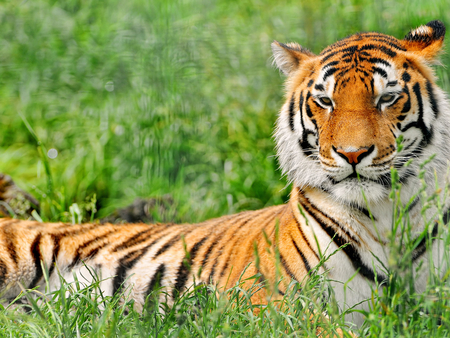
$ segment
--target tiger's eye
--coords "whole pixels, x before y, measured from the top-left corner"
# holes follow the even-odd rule
[[[332,104],[332,102],[330,98],[326,97],[321,97],[320,99],[321,103],[327,106],[331,106]]]
[[[391,101],[394,97],[394,95],[386,94],[387,95],[383,95],[380,97],[380,101],[383,102],[387,102]]]

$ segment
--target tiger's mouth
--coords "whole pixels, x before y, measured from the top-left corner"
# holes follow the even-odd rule
[[[354,171],[345,177],[340,179],[336,179],[330,176],[328,176],[333,185],[337,185],[342,183],[347,184],[353,184],[357,185],[361,183],[372,183],[380,185],[386,188],[391,188],[391,177],[390,173],[384,173],[379,175],[375,178],[366,176],[360,173],[359,174],[356,170],[352,170]]]

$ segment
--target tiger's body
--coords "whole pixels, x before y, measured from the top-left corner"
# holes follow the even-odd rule
[[[425,289],[429,270],[444,271],[448,250],[444,246],[445,229],[439,225],[436,207],[430,206],[423,217],[421,195],[410,201],[420,190],[419,165],[432,155],[437,154],[426,167],[427,194],[435,193],[436,184],[443,188],[447,185],[446,173],[450,156],[450,106],[442,90],[436,85],[434,76],[429,66],[442,46],[445,30],[442,23],[434,21],[411,31],[403,41],[378,33],[364,33],[353,35],[329,47],[317,56],[296,44],[272,43],[276,65],[288,76],[286,102],[281,110],[275,135],[281,168],[294,185],[289,204],[224,217],[193,225],[145,224],[126,225],[96,224],[75,225],[42,223],[5,219],[0,220],[0,282],[6,298],[15,296],[20,290],[19,283],[28,288],[43,286],[43,271],[40,262],[49,270],[51,288],[56,289],[59,285],[58,271],[69,281],[73,279],[72,271],[85,278],[89,276],[84,264],[92,266],[103,280],[101,287],[109,296],[123,287],[130,287],[131,297],[140,305],[155,285],[168,287],[172,295],[184,290],[195,282],[212,283],[225,288],[259,273],[262,279],[275,283],[277,264],[274,253],[277,246],[283,283],[277,284],[278,293],[283,294],[289,280],[303,281],[324,256],[329,256],[318,272],[328,272],[338,303],[342,310],[352,307],[365,308],[374,289],[385,283],[390,254],[389,247],[395,210],[389,196],[391,188],[390,171],[392,167],[398,170],[399,180],[402,185],[401,202],[408,207],[412,238],[420,239],[425,230],[429,232],[431,245],[426,246],[426,237],[418,241],[412,257],[414,266],[423,265],[415,273],[415,286],[418,291]],[[364,319],[358,312],[348,315],[348,321],[360,326]],[[265,302],[268,290],[262,289],[254,295],[254,301]],[[446,224],[450,201],[443,201],[444,218]],[[430,230],[426,228],[425,218],[436,220]],[[401,136],[403,147],[399,149],[396,139]],[[255,250],[258,255],[259,264],[255,264]],[[404,166],[412,158],[412,164]]]

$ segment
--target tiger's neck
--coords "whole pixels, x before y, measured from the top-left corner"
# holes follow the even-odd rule
[[[371,297],[374,286],[386,284],[388,278],[389,260],[391,253],[392,243],[396,244],[400,243],[401,233],[393,234],[394,209],[392,202],[388,200],[384,203],[379,203],[366,209],[346,205],[338,202],[325,192],[319,189],[309,188],[294,188],[291,194],[290,205],[290,217],[287,212],[280,222],[280,238],[291,236],[292,242],[298,246],[303,245],[302,259],[306,270],[312,269],[322,261],[319,269],[321,273],[326,271],[333,287],[336,298],[343,310],[348,307],[365,308],[364,302]],[[411,239],[419,239],[425,228],[422,218],[420,203],[416,202],[409,210],[409,219],[411,226]],[[412,254],[413,264],[418,265],[426,250],[426,240],[422,240]],[[425,272],[416,277],[416,290],[424,290],[427,278]],[[289,246],[280,248],[281,257],[295,255],[295,251]],[[356,315],[351,321],[358,323],[364,320]],[[359,292],[346,292],[344,285],[354,290]],[[435,228],[429,232],[436,238]],[[439,241],[434,241],[433,246]]]

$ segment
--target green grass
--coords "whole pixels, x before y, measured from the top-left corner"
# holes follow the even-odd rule
[[[174,198],[178,222],[193,222],[225,214],[282,203],[287,200],[290,189],[280,174],[271,137],[278,110],[283,102],[282,77],[270,64],[270,42],[275,39],[283,42],[296,41],[316,53],[338,39],[358,31],[376,30],[401,38],[412,28],[438,18],[450,27],[450,14],[447,1],[402,0],[398,1],[338,0],[297,1],[153,0],[108,1],[90,0],[31,0],[0,2],[0,171],[11,175],[21,187],[35,195],[42,203],[41,217],[45,220],[66,220],[72,203],[81,205],[96,196],[99,217],[128,204],[136,197],[162,196],[169,193]],[[0,322],[2,336],[20,336],[24,334],[53,337],[60,336],[124,336],[151,336],[161,327],[160,336],[214,336],[295,336],[298,329],[306,324],[299,318],[290,318],[294,324],[288,330],[282,325],[289,312],[268,311],[257,317],[246,306],[229,309],[201,288],[197,299],[195,293],[181,301],[181,309],[206,297],[211,305],[203,316],[191,312],[184,320],[173,309],[168,316],[154,314],[153,322],[134,312],[127,316],[116,310],[117,299],[109,300],[104,312],[91,302],[86,292],[72,297],[85,301],[86,313],[78,315],[70,304],[45,303],[41,316],[36,312],[26,315],[3,312]],[[448,335],[450,320],[446,314],[439,327],[435,317],[449,310],[447,290],[443,285],[417,298],[400,291],[400,287],[383,296],[369,317],[366,332],[373,336],[440,337]],[[439,84],[449,92],[450,82],[448,69],[438,68]],[[44,148],[58,150],[56,159],[46,158]],[[40,147],[24,123],[25,118],[41,142]],[[48,162],[54,184],[49,187],[45,166]],[[442,55],[443,64],[450,65],[449,53]],[[218,323],[213,329],[200,321]]]

